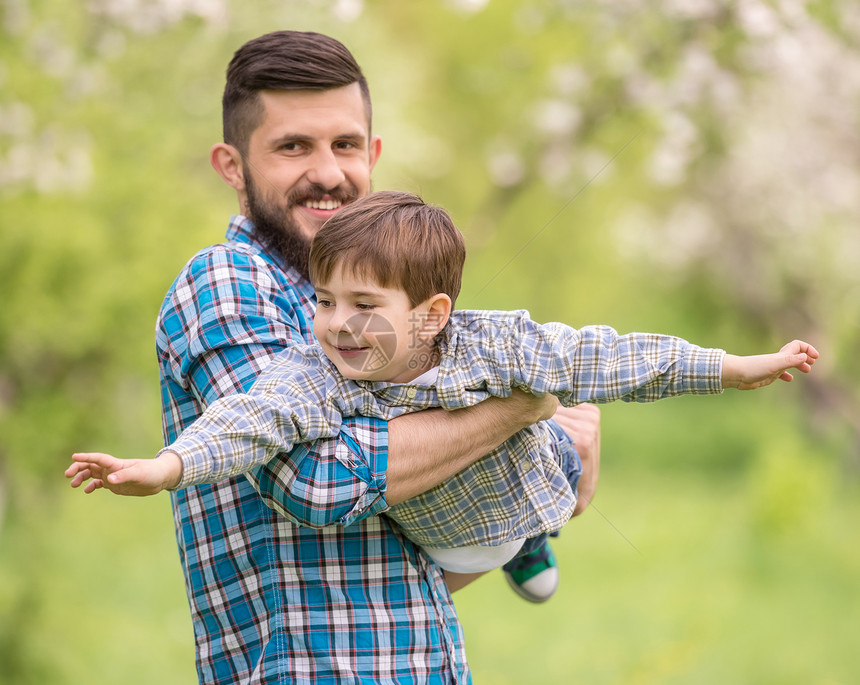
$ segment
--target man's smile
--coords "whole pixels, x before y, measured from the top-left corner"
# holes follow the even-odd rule
[[[308,199],[301,203],[302,206],[310,209],[321,210],[335,210],[340,208],[344,203],[340,200],[335,199],[321,200]]]

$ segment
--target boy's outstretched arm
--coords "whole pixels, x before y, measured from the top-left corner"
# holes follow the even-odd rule
[[[782,347],[778,353],[752,356],[725,355],[722,368],[722,384],[724,388],[735,388],[741,390],[750,390],[768,385],[777,380],[790,381],[794,378],[788,370],[795,369],[807,374],[819,356],[818,351],[811,345],[798,339]]]
[[[178,455],[169,451],[163,451],[156,459],[119,459],[105,453],[77,453],[73,455],[73,464],[65,471],[65,476],[71,479],[71,486],[76,488],[89,480],[84,489],[84,493],[91,493],[102,487],[120,495],[139,496],[153,495],[164,489],[175,487],[179,483],[182,472],[182,464]]]

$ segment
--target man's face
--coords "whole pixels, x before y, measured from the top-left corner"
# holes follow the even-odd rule
[[[400,289],[381,286],[368,279],[360,278],[350,271],[337,266],[328,282],[315,284],[317,307],[314,319],[313,331],[324,352],[344,377],[354,380],[406,382],[418,376],[423,370],[432,347],[423,342],[418,333],[425,314],[422,305],[413,308],[406,293]]]
[[[379,138],[369,138],[367,115],[358,83],[325,91],[264,91],[260,95],[264,110],[263,122],[251,135],[244,167],[246,213],[266,240],[305,275],[310,242],[323,223],[342,206],[368,193],[371,186],[370,176],[381,149]]]

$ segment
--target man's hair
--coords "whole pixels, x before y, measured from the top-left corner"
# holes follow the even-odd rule
[[[344,207],[325,223],[313,238],[309,264],[310,279],[313,284],[327,283],[338,266],[360,278],[367,278],[384,287],[403,289],[413,307],[437,293],[446,293],[454,303],[460,291],[465,252],[464,238],[445,209],[426,203],[417,195],[394,191],[379,191],[368,195]]]
[[[223,134],[225,142],[237,148],[243,155],[247,153],[251,134],[261,124],[264,111],[259,91],[283,91],[300,90],[323,91],[358,83],[364,100],[369,132],[371,125],[372,112],[368,84],[354,57],[342,43],[328,36],[312,32],[278,31],[263,35],[246,43],[237,50],[228,66],[226,82],[222,100]]]

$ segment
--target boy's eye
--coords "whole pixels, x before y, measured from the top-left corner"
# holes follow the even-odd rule
[[[331,301],[323,299],[319,299],[317,302],[318,307],[323,308],[327,308],[333,306]]]
[[[356,309],[364,311],[374,309],[376,305],[365,303],[358,303],[355,305]]]

